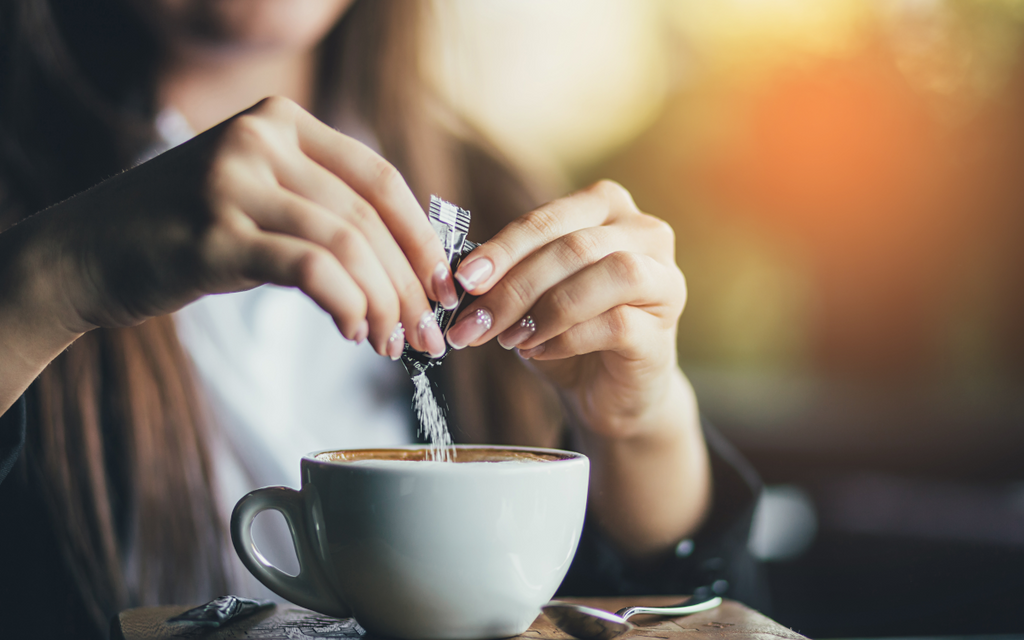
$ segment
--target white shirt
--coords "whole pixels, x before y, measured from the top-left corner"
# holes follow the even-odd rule
[[[179,338],[194,363],[218,432],[226,438],[255,483],[299,485],[299,458],[309,452],[331,448],[387,447],[410,443],[412,437],[408,396],[403,393],[408,387],[408,377],[401,365],[376,354],[368,343],[357,345],[343,338],[329,316],[298,290],[265,285],[246,292],[207,296],[174,314]]]

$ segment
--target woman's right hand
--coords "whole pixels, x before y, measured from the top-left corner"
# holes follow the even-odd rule
[[[59,243],[59,287],[84,331],[99,326],[126,326],[176,310],[206,294],[245,290],[266,283],[298,287],[330,314],[346,339],[368,339],[379,354],[397,358],[404,343],[399,322],[411,329],[407,338],[413,348],[437,355],[444,351],[444,340],[429,311],[428,297],[452,307],[458,302],[446,256],[422,209],[396,169],[366,146],[326,126],[288,99],[269,98],[169,152],[115,177],[44,213]]]

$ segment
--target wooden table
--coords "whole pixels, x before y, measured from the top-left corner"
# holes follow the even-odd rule
[[[201,638],[205,640],[259,639],[264,640],[303,640],[315,638],[345,638],[353,640],[364,638],[365,632],[353,619],[336,619],[289,605],[280,605],[275,608],[238,621],[222,630],[187,628],[165,624],[166,620],[192,607],[188,606],[143,607],[122,612],[112,623],[111,640],[169,640],[173,638]],[[661,640],[701,639],[706,640],[800,640],[804,637],[737,602],[727,601],[716,609],[679,618],[664,618],[649,616],[636,616],[629,619],[637,628],[622,638],[647,638]],[[674,604],[683,600],[683,596],[652,596],[624,598],[567,598],[563,600],[612,611],[631,605],[644,604],[653,606]],[[569,636],[552,625],[542,614],[526,632],[517,638],[532,640],[570,640]]]

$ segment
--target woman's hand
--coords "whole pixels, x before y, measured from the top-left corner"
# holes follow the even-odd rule
[[[428,297],[451,307],[458,303],[447,258],[422,209],[397,171],[366,146],[335,131],[284,98],[269,98],[188,142],[42,212],[0,234],[0,413],[8,407],[48,363],[82,333],[97,327],[129,326],[176,310],[206,294],[245,290],[266,283],[298,287],[330,314],[345,337],[358,341],[368,338],[379,354],[398,358],[406,337],[414,348],[437,355],[444,352],[444,340],[430,312]]]
[[[524,215],[476,250],[461,265],[456,276],[469,292],[479,296],[448,333],[448,341],[456,348],[480,344],[495,337],[504,348],[518,348],[523,358],[531,359],[562,391],[571,395],[586,426],[608,436],[624,436],[645,423],[648,412],[657,407],[670,388],[676,365],[676,327],[686,300],[685,279],[675,263],[673,230],[667,223],[639,211],[627,191],[614,182],[604,181]]]
[[[653,557],[673,545],[698,527],[710,497],[708,463],[692,391],[676,362],[676,329],[686,298],[685,279],[675,263],[674,233],[667,223],[639,211],[628,192],[615,182],[604,181],[524,215],[474,251],[461,264],[455,276],[477,298],[448,332],[448,342],[457,348],[479,345],[495,337],[504,348],[515,348],[558,387],[580,425],[578,436],[592,462],[591,503],[603,527],[626,551],[638,557]]]
[[[409,340],[414,348],[439,354],[445,346],[435,325],[420,322],[429,310],[427,296],[452,306],[457,301],[444,252],[420,207],[398,171],[366,146],[331,129],[285,98],[269,98],[190,141],[75,198],[76,206],[56,223],[64,228],[63,279],[84,327],[128,325],[175,310],[205,294],[244,290],[265,283],[298,287],[329,313],[345,337],[358,341],[368,338],[380,355],[398,356],[403,340],[394,338],[399,322],[422,331],[410,331]]]

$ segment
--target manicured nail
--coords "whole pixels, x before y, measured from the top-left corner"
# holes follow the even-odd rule
[[[429,311],[425,311],[422,315],[418,323],[418,328],[421,341],[427,347],[426,350],[431,357],[437,358],[445,354],[445,344],[444,339],[434,317],[433,312]]]
[[[405,338],[405,330],[402,323],[398,322],[393,332],[389,337],[387,347],[387,353],[393,361],[400,358],[404,348]]]
[[[449,267],[446,262],[442,261],[437,264],[432,277],[433,289],[443,307],[448,310],[454,309],[458,305],[459,299],[451,276]]]
[[[506,349],[512,349],[526,340],[536,332],[536,326],[534,321],[530,315],[526,315],[515,325],[499,335],[497,340],[502,347]]]
[[[472,292],[477,287],[483,283],[494,271],[494,266],[491,260],[487,258],[479,258],[460,266],[455,276],[466,291]]]
[[[464,314],[447,332],[448,343],[455,349],[462,349],[479,338],[492,327],[493,321],[491,313],[487,309],[479,308],[472,314]]]
[[[540,355],[545,351],[546,347],[546,343],[543,343],[533,348],[524,350],[520,349],[518,352],[521,357],[528,360]]]
[[[354,335],[353,340],[356,344],[360,344],[365,341],[368,336],[369,332],[369,328],[368,321],[364,319]]]

